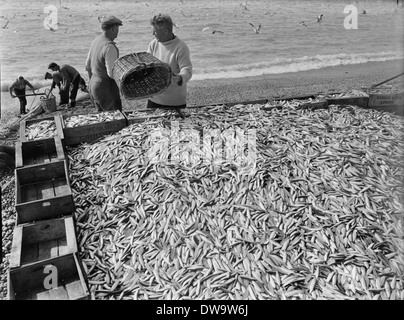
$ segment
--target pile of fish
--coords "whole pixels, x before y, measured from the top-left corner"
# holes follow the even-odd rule
[[[119,111],[107,111],[98,113],[91,114],[75,115],[69,116],[64,118],[64,127],[69,128],[81,126],[88,125],[96,123],[107,122],[111,121],[124,119],[123,114]]]
[[[74,199],[78,240],[91,294],[94,299],[390,299],[404,299],[404,198],[404,163],[403,120],[399,116],[350,106],[313,110],[290,107],[266,109],[264,105],[223,105],[194,109],[186,119],[155,119],[132,125],[97,142],[83,144],[76,148],[69,148],[69,171]],[[237,147],[238,155],[246,156],[247,162],[237,161],[228,145]],[[202,143],[216,138],[219,143],[207,152]],[[217,163],[208,159],[223,159]]]
[[[25,134],[26,138],[28,141],[41,139],[47,139],[56,136],[57,132],[56,125],[54,120],[42,120],[44,121],[35,122],[31,124],[28,124],[25,129]]]
[[[134,110],[126,113],[126,117],[129,119],[135,119],[149,117],[153,118],[158,117],[164,117],[177,116],[178,114],[177,110],[171,109],[149,109],[151,110],[144,111],[140,111]]]

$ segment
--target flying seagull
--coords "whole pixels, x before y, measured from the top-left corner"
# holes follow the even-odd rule
[[[213,32],[212,30],[212,34],[219,33],[219,34],[223,34],[225,32],[218,30],[214,30]]]
[[[303,26],[307,27],[307,26],[304,21],[301,21],[299,24]]]
[[[247,6],[247,2],[243,3],[240,3],[240,6],[242,6],[244,10],[249,10]]]
[[[322,22],[323,16],[325,14],[322,14],[317,17],[317,22],[320,23]]]
[[[2,28],[4,29],[8,29],[9,20],[8,19],[6,23]]]
[[[207,30],[211,28],[210,27],[206,27],[202,29],[202,33],[203,32]]]
[[[259,34],[259,32],[261,28],[261,24],[260,23],[258,27],[255,27],[252,23],[248,23],[251,25],[254,30],[256,34]]]

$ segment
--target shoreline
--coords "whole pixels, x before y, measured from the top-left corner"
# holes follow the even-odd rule
[[[363,87],[368,87],[393,77],[404,71],[404,60],[391,60],[379,62],[369,62],[361,64],[335,66],[296,72],[262,75],[252,77],[196,80],[191,79],[187,86],[188,95],[187,100],[187,106],[202,106],[206,105],[244,102],[265,99],[271,100],[283,97],[297,96],[331,92],[347,92],[354,89],[359,90]],[[7,129],[9,123],[18,120],[19,108],[18,100],[10,97],[8,92],[1,92],[1,107],[0,132]],[[78,106],[69,112],[93,112],[96,110],[91,105],[88,94],[79,91],[77,96]],[[122,99],[123,111],[145,108],[147,99],[133,100]],[[29,107],[40,102],[32,97],[27,97]],[[404,75],[394,80],[394,83],[400,83],[404,88]],[[59,97],[57,88],[54,93],[58,104]],[[57,109],[63,113],[65,109]]]

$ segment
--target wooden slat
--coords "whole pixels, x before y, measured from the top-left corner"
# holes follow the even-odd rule
[[[10,273],[10,271],[8,271],[7,274],[7,296],[8,300],[16,300],[16,298],[13,284],[11,280]]]
[[[66,180],[67,179],[61,178],[59,179],[55,179],[53,182],[54,192],[56,197],[61,196],[67,195],[71,193],[71,190],[69,186],[67,185]]]
[[[38,193],[38,197],[41,199],[45,199],[54,198],[55,196],[54,188],[53,183],[52,181],[48,181],[40,183],[37,186]]]
[[[56,127],[57,132],[57,136],[62,140],[64,139],[63,125],[62,123],[63,121],[61,116],[59,115],[55,116],[54,115],[54,119]]]
[[[32,293],[31,295],[31,299],[34,300],[51,300],[51,298],[50,294],[48,290],[44,290],[37,293]]]
[[[81,287],[82,287],[84,291],[84,295],[88,297],[89,295],[88,287],[87,286],[84,276],[83,268],[82,263],[80,259],[77,255],[78,254],[74,253],[73,256],[75,263],[77,267],[77,272],[81,283]]]
[[[72,217],[69,217],[65,219],[65,229],[67,243],[69,253],[77,252],[78,251],[77,244],[77,240],[75,232],[75,228],[74,224],[73,219]]]
[[[76,280],[74,281],[73,281],[66,283],[65,287],[69,298],[69,300],[77,300],[83,298],[85,295],[84,288],[83,290],[82,284],[80,280]]]
[[[32,244],[23,245],[21,252],[21,265],[23,265],[34,262],[38,261],[38,244],[36,243]]]
[[[54,140],[56,152],[56,158],[60,160],[63,160],[67,158],[67,156],[65,156],[65,152],[64,151],[62,141],[59,137],[55,137]]]
[[[10,263],[10,268],[15,268],[20,266],[21,264],[21,251],[22,247],[23,231],[22,227],[18,226],[14,228],[13,236],[12,245],[9,263]]]
[[[67,289],[62,286],[49,290],[50,300],[69,300],[69,298],[66,290]]]
[[[38,261],[43,260],[51,258],[54,258],[58,256],[58,241],[55,239],[47,241],[43,242],[42,242],[38,244]]]
[[[22,120],[20,123],[20,128],[19,133],[20,137],[20,141],[26,141],[25,133],[26,131],[25,132],[26,124],[26,120]]]
[[[58,241],[58,249],[59,255],[64,255],[69,253],[69,249],[66,237],[62,237],[64,238],[60,238],[56,241]]]
[[[15,163],[16,167],[22,167],[23,165],[23,158],[22,147],[22,143],[19,141],[18,140],[15,144]]]

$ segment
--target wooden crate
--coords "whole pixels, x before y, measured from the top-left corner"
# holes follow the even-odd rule
[[[14,269],[29,264],[36,263],[53,258],[77,252],[77,242],[74,227],[73,217],[65,217],[52,219],[19,225],[14,228],[12,245],[10,259],[10,269]]]
[[[58,136],[62,141],[64,138],[64,136],[62,128],[62,121],[60,115],[57,115],[53,116],[39,119],[27,120],[22,120],[20,123],[20,140],[21,142],[28,141],[27,137],[26,139],[27,127],[32,124],[41,122],[42,121],[54,121],[54,122],[56,126],[56,136]],[[54,137],[48,137],[50,138],[46,138],[36,139],[39,140],[48,139]]]
[[[57,161],[64,160],[68,161],[68,157],[65,157],[64,147],[61,139],[56,136],[56,137],[48,139],[28,141],[23,142],[17,141],[15,145],[16,151],[16,168],[41,164]]]
[[[366,108],[368,107],[369,97],[370,96],[366,93],[364,92],[360,92],[358,93],[362,95],[360,96],[353,96],[355,95],[350,96],[346,96],[338,98],[328,97],[326,96],[322,98],[328,102],[328,105],[351,105]],[[332,94],[343,94],[341,93],[329,93]]]
[[[396,109],[399,110],[404,107],[404,92],[400,92],[396,93],[391,93],[387,94],[377,93],[369,93],[369,100],[368,107],[389,108],[392,110],[395,110],[395,107],[399,107]]]
[[[58,161],[32,167],[15,168],[15,190],[16,194],[15,199],[17,215],[17,224],[26,223],[35,221],[48,219],[62,215],[70,215],[74,210],[74,205],[66,161]]]
[[[89,293],[81,262],[76,253],[61,256],[43,261],[37,264],[29,264],[16,269],[10,269],[8,273],[8,300],[84,300],[89,299]],[[45,266],[51,266],[56,268],[57,272],[57,287],[50,289],[46,289],[44,284],[46,279],[52,274],[45,272]]]
[[[66,146],[74,146],[86,142],[91,142],[103,137],[104,136],[109,134],[114,133],[122,129],[128,125],[127,119],[124,114],[120,112],[124,118],[105,122],[100,122],[91,124],[74,127],[66,127],[65,122],[67,118],[73,116],[78,116],[76,115],[66,115],[62,116],[62,125],[65,142]],[[86,115],[85,113],[80,115]]]

